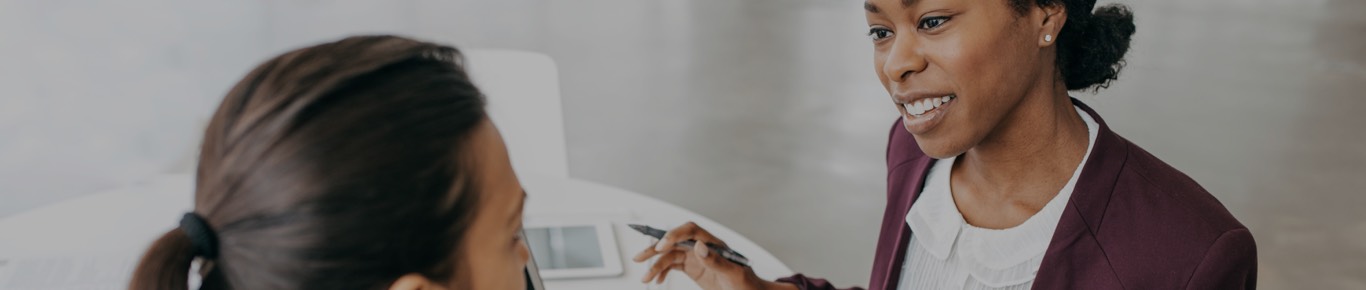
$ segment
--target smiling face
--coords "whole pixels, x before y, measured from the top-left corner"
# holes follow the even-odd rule
[[[1005,0],[869,0],[865,4],[870,37],[875,45],[874,62],[877,75],[904,118],[904,125],[927,155],[937,158],[957,156],[980,143],[998,129],[1030,91],[1051,84],[1053,71],[1051,41],[1043,42],[1045,11],[1035,6],[1021,14]]]

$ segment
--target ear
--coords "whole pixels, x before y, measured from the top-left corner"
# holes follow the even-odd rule
[[[1034,14],[1043,20],[1035,23],[1039,24],[1038,42],[1041,47],[1051,46],[1057,42],[1062,28],[1067,20],[1067,12],[1065,6],[1060,2],[1050,4],[1036,7],[1032,9]]]
[[[399,278],[393,282],[389,288],[389,290],[446,290],[446,288],[417,273],[409,273]]]

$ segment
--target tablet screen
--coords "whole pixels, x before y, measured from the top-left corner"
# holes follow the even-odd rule
[[[545,290],[539,270],[534,259],[535,258],[526,260],[526,265],[524,268],[524,273],[526,290]],[[521,231],[522,238],[525,239],[526,235],[525,231]],[[531,251],[529,247],[527,251]]]
[[[600,268],[605,267],[598,233],[595,227],[590,225],[577,226],[525,228],[526,241],[540,270]]]

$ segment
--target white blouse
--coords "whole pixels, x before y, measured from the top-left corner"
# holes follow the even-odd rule
[[[1096,139],[1098,124],[1085,112],[1078,108],[1077,112],[1088,126],[1089,140],[1085,156],[1061,191],[1037,213],[1016,227],[998,230],[975,227],[966,222],[959,211],[951,194],[950,181],[951,168],[957,157],[936,161],[932,167],[920,196],[909,211],[906,220],[912,233],[898,289],[983,289],[1022,290],[1030,288],[1059,221]]]

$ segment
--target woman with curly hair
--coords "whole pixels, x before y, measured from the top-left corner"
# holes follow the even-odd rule
[[[1256,281],[1256,248],[1250,232],[1194,180],[1113,132],[1093,109],[1068,95],[1068,91],[1099,90],[1117,78],[1134,29],[1132,12],[1120,4],[1095,8],[1095,0],[869,0],[864,4],[874,51],[875,71],[901,115],[891,129],[887,151],[888,197],[870,282],[871,289],[1253,289]],[[725,245],[705,230],[690,223],[671,230],[659,243],[636,256],[636,262],[659,256],[644,279],[661,280],[668,270],[683,271],[706,289],[836,289],[826,281],[799,275],[768,282],[756,277],[751,269],[728,261],[698,245],[696,250],[673,245],[686,240]]]

